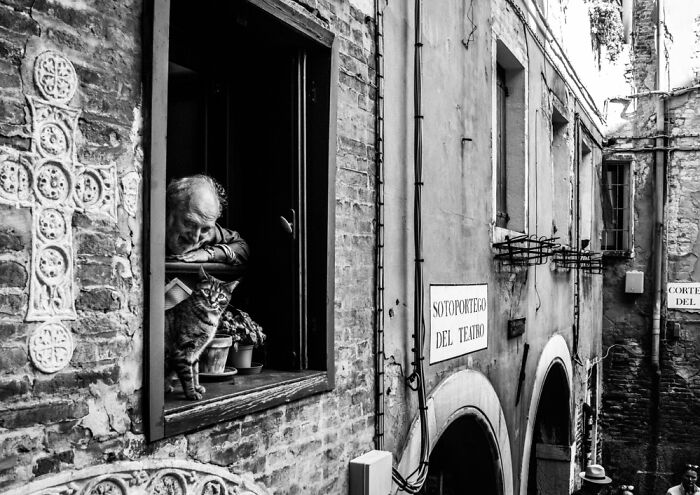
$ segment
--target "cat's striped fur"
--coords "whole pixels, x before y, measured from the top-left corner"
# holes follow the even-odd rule
[[[200,281],[191,295],[186,299],[165,312],[165,379],[168,384],[173,373],[177,374],[186,397],[192,400],[200,400],[206,389],[199,384],[198,364],[201,353],[214,337],[221,316],[229,302],[233,291],[238,284],[238,281],[225,283],[209,275],[200,267]]]

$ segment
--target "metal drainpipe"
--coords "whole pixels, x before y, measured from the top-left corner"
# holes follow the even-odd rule
[[[652,325],[652,369],[658,376],[660,373],[659,358],[660,338],[661,306],[663,283],[663,260],[664,206],[665,151],[658,149],[655,153],[655,192],[654,205],[655,209],[654,276],[654,299]],[[657,91],[662,91],[662,78],[664,37],[663,0],[657,0],[657,48],[656,87]],[[656,127],[657,135],[665,135],[665,96],[659,93],[656,106]],[[656,137],[656,147],[661,148],[665,147],[664,137]]]

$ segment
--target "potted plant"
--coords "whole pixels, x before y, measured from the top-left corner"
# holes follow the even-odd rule
[[[200,372],[207,374],[221,374],[225,372],[225,368],[228,357],[229,350],[233,344],[231,335],[217,333],[214,338],[201,354],[200,361]]]
[[[231,311],[228,310],[222,315],[217,333],[228,335],[232,338],[233,348],[229,354],[228,365],[237,368],[250,368],[252,363],[252,352],[253,348],[262,345],[266,338],[261,326],[251,319],[247,313],[238,309],[234,309]]]

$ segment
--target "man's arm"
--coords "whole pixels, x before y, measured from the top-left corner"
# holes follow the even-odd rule
[[[216,224],[209,239],[201,244],[200,247],[179,255],[175,255],[170,258],[173,260],[194,263],[215,262],[228,264],[234,266],[246,266],[249,256],[249,247],[245,240],[235,231],[221,227],[220,225]]]
[[[248,245],[238,232],[228,229],[223,228],[217,223],[214,230],[212,241],[211,239],[204,248],[209,254],[209,262],[219,262],[234,265],[246,265],[249,258],[249,249]]]

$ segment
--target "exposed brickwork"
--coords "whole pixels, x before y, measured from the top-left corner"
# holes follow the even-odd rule
[[[31,255],[31,211],[0,206],[0,366],[0,490],[44,475],[121,459],[137,459],[145,455],[190,459],[248,471],[277,493],[346,493],[348,460],[372,448],[373,422],[372,293],[374,230],[374,90],[372,20],[347,2],[336,0],[291,4],[335,32],[340,42],[340,82],[338,88],[338,131],[336,219],[335,327],[336,390],[193,433],[146,445],[143,433],[143,331],[144,301],[141,211],[134,220],[120,206],[117,224],[77,213],[73,217],[75,294],[78,319],[69,323],[76,345],[70,366],[50,376],[34,370],[27,356],[27,336],[37,325],[22,321],[27,308],[29,263]],[[35,94],[31,70],[34,58],[45,49],[59,50],[75,65],[80,85],[72,104],[84,110],[79,122],[78,161],[93,165],[116,162],[118,178],[133,169],[142,171],[142,51],[142,2],[94,0],[80,3],[20,0],[0,2],[0,143],[21,150],[30,149],[30,120],[24,94]]]
[[[686,462],[696,463],[700,458],[700,449],[694,440],[700,433],[699,407],[700,383],[697,378],[700,367],[700,343],[697,338],[700,320],[696,313],[669,311],[662,315],[661,344],[661,375],[657,378],[651,370],[651,322],[653,299],[653,216],[654,158],[652,153],[620,153],[611,154],[612,158],[632,160],[635,172],[635,258],[631,260],[610,260],[605,272],[604,323],[604,345],[616,345],[605,364],[604,413],[604,459],[614,478],[638,485],[640,494],[663,494],[669,485],[678,482],[678,473]],[[699,173],[697,153],[671,152],[667,166],[666,231],[666,281],[700,281],[698,234],[700,213],[697,201]],[[649,0],[635,2],[635,41],[627,75],[634,93],[655,89],[656,60],[654,2]],[[697,115],[699,97],[694,93],[667,99],[667,130],[670,135],[697,134],[700,130],[700,120]],[[645,96],[637,100],[636,109],[625,115],[628,123],[615,135],[648,136],[655,134],[655,97]],[[645,293],[638,296],[624,294],[624,275],[627,270],[645,271]],[[651,139],[620,139],[610,150],[653,145]],[[695,146],[698,139],[674,137],[668,140],[669,146]],[[684,43],[696,35],[671,32],[675,43]],[[667,9],[666,16],[691,15],[675,9]],[[666,327],[666,323],[680,322],[680,333],[675,336],[672,326]],[[688,73],[688,84],[692,83],[693,74]],[[696,21],[694,31],[700,32]]]

